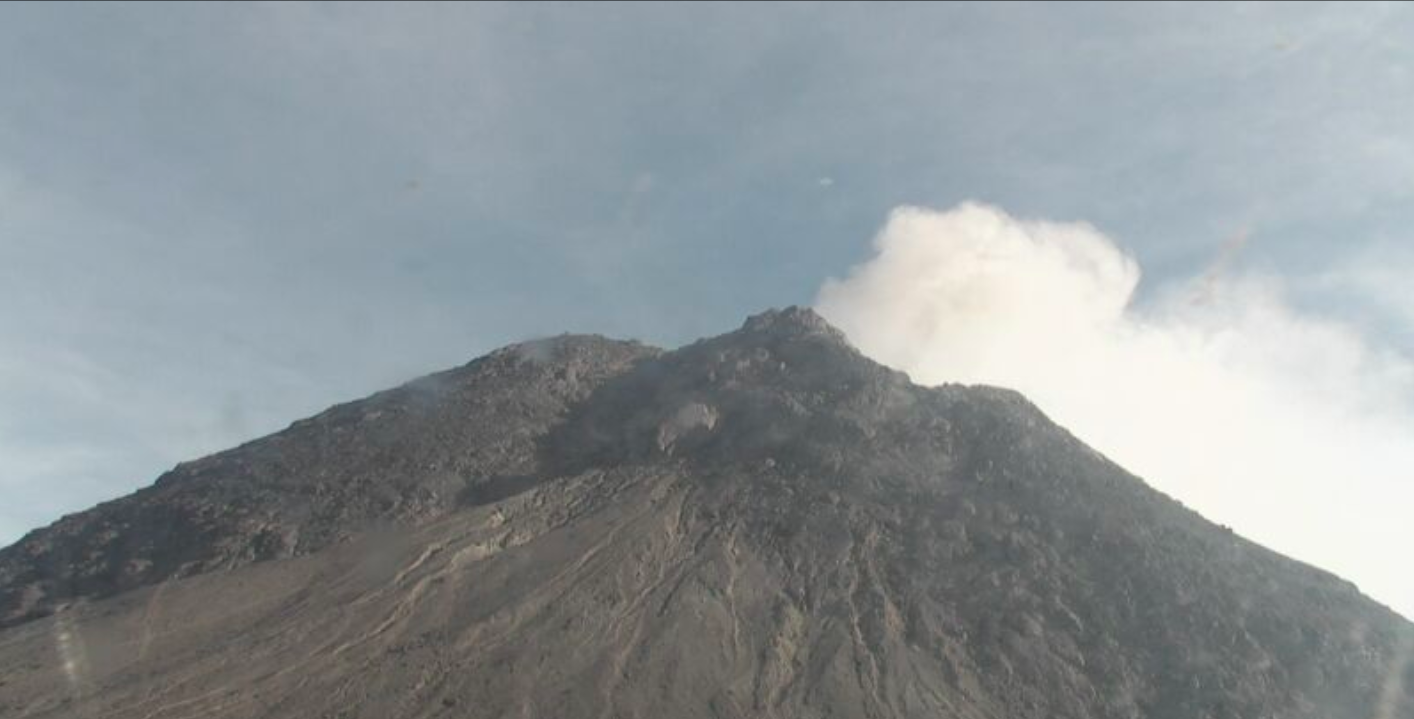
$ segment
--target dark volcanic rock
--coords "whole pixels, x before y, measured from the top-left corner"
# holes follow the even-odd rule
[[[442,515],[485,485],[496,486],[510,476],[533,476],[539,471],[536,439],[607,378],[660,351],[636,343],[569,335],[510,346],[459,368],[431,375],[357,402],[337,406],[268,437],[178,467],[160,477],[152,487],[61,520],[0,552],[0,626],[46,614],[65,601],[101,597],[167,579],[316,551],[379,522],[414,524]]]
[[[841,334],[810,311],[793,308],[752,317],[741,330],[669,352],[595,338],[565,338],[508,348],[464,367],[335,409],[268,438],[178,468],[147,490],[61,521],[0,553],[0,598],[12,624],[0,637],[0,715],[129,717],[662,716],[687,717],[1414,717],[1411,625],[1334,576],[1267,551],[1203,519],[1083,446],[1015,392],[987,387],[920,387],[855,352]]]

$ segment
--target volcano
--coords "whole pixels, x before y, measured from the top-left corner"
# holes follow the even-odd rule
[[[36,530],[0,554],[0,716],[159,719],[210,717],[388,718],[393,717],[856,717],[1216,719],[1414,717],[1414,626],[1343,580],[1259,546],[1199,516],[1085,446],[1016,392],[985,386],[922,386],[858,353],[842,334],[808,309],[792,308],[752,316],[741,329],[670,351],[594,336],[567,335],[517,345],[292,424],[281,432],[173,468],[147,488]]]

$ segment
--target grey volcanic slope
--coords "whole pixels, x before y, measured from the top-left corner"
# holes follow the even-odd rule
[[[923,388],[861,356],[814,313],[793,308],[752,317],[741,330],[669,352],[592,337],[567,337],[508,348],[465,366],[322,414],[270,437],[175,469],[149,489],[64,519],[0,553],[0,715],[8,717],[328,717],[1208,717],[1414,718],[1414,627],[1334,576],[1270,552],[1206,521],[1085,447],[1014,392],[984,387]]]

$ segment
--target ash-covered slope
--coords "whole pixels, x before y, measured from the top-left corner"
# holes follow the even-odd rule
[[[1411,626],[1343,581],[1258,547],[1202,519],[1086,448],[1014,392],[982,387],[923,388],[857,354],[840,334],[806,309],[754,316],[741,330],[666,353],[595,339],[569,339],[496,354],[443,376],[435,393],[406,388],[333,410],[283,433],[181,468],[153,488],[40,530],[0,555],[0,581],[14,624],[0,635],[0,713],[44,717],[827,717],[1414,717]]]
[[[278,433],[172,469],[147,489],[62,519],[0,551],[0,627],[40,616],[71,600],[99,598],[163,580],[315,551],[378,523],[415,524],[442,515],[495,479],[538,473],[537,441],[566,411],[605,381],[660,350],[599,337],[566,335],[507,347],[458,368],[435,374],[297,422]]]

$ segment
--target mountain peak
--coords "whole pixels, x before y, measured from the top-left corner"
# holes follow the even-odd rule
[[[1393,682],[1414,686],[1414,627],[1330,575],[1281,557],[1212,524],[1097,455],[1007,389],[959,386],[921,387],[854,350],[840,332],[809,308],[791,307],[751,316],[739,330],[668,351],[598,337],[569,335],[513,345],[470,363],[330,410],[272,436],[179,467],[157,485],[38,530],[0,556],[0,715],[137,717],[168,713],[225,717],[579,716],[995,718],[1409,716],[1410,697]]]
[[[781,337],[790,337],[813,336],[826,338],[847,346],[851,346],[845,334],[835,327],[811,308],[793,305],[782,309],[770,309],[748,317],[739,332],[746,334],[763,334]]]

